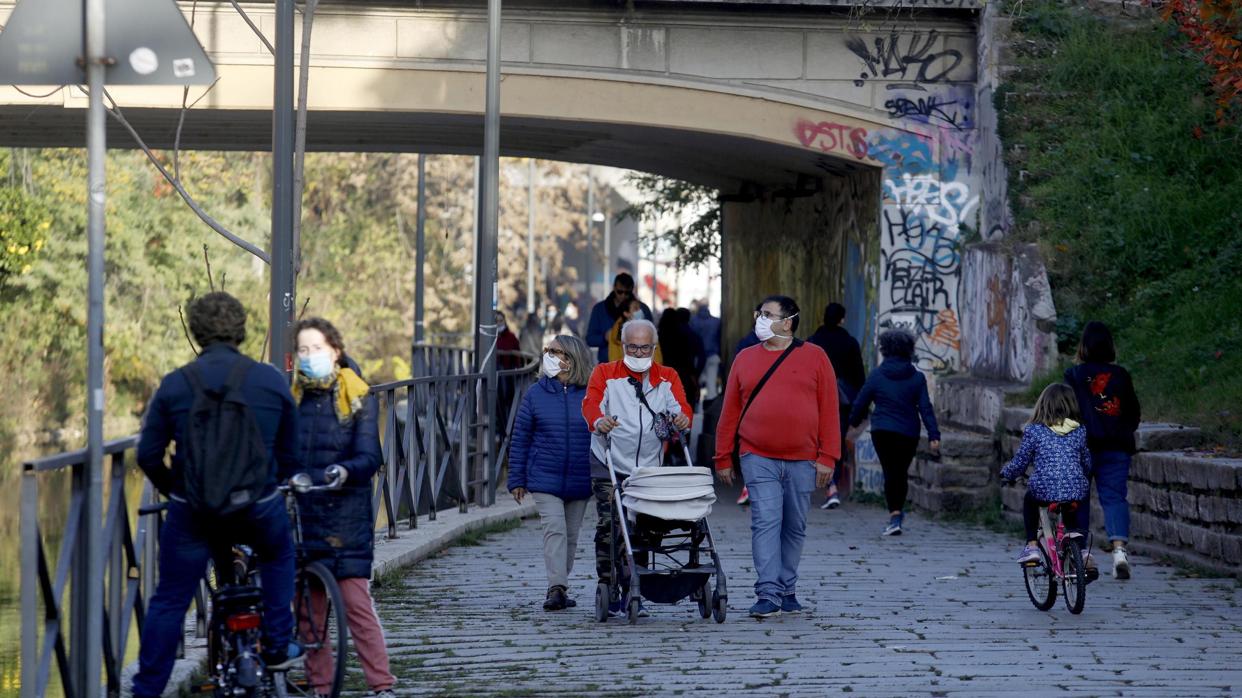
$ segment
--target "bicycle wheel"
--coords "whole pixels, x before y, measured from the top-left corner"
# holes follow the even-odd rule
[[[328,569],[318,562],[312,562],[298,568],[296,575],[293,605],[297,638],[307,653],[307,661],[286,673],[287,695],[313,698],[317,694],[335,698],[340,695],[344,680],[349,641],[342,595],[336,579]]]
[[[1049,557],[1041,544],[1040,547],[1040,559],[1037,563],[1023,565],[1022,569],[1027,593],[1033,605],[1041,611],[1048,611],[1055,603],[1057,590],[1056,585],[1056,580]]]
[[[1062,580],[1062,586],[1066,605],[1071,614],[1078,614],[1082,612],[1085,602],[1087,575],[1081,545],[1076,538],[1065,538],[1062,543],[1061,549],[1063,573]]]

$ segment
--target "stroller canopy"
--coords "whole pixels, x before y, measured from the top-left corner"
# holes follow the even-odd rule
[[[687,466],[683,467],[651,467],[639,468],[626,480],[622,494],[622,503],[628,512],[645,514],[664,520],[687,521],[698,521],[708,516],[715,499],[712,471],[704,467]]]

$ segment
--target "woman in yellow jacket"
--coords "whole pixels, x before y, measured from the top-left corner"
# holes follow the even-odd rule
[[[620,337],[621,327],[630,320],[636,317],[643,317],[641,301],[632,297],[627,306],[619,316],[607,334],[608,350],[608,361],[614,361],[621,360],[624,356]],[[657,346],[653,355],[653,362],[663,365],[661,349]]]

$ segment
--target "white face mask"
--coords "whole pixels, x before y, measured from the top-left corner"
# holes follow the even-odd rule
[[[552,354],[545,353],[543,356],[542,365],[543,372],[550,378],[556,378],[562,371],[561,360]]]
[[[774,337],[789,338],[784,335],[777,335],[771,328],[774,321],[759,314],[755,321],[754,331],[757,337],[761,342],[765,342]],[[791,319],[797,316],[796,314],[784,319]]]
[[[653,357],[634,357],[627,354],[624,357],[624,364],[631,370],[637,373],[646,373],[650,368],[653,361]]]

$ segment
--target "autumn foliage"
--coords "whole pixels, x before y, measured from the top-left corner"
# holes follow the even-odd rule
[[[1242,112],[1242,4],[1237,0],[1164,0],[1164,2],[1154,1],[1165,21],[1172,21],[1189,41],[1190,46],[1211,69],[1211,85],[1216,101],[1216,117],[1219,123],[1234,121]]]

